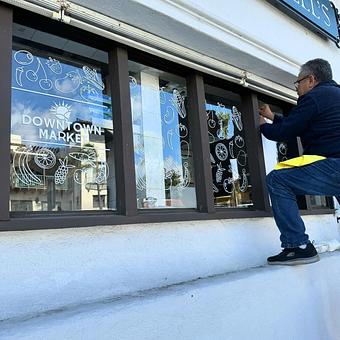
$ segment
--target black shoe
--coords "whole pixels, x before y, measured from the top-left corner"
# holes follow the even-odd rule
[[[305,249],[297,247],[293,248],[286,248],[279,254],[275,256],[268,257],[267,262],[271,265],[292,265],[307,264],[319,261],[319,256],[315,248],[312,243],[308,243]]]

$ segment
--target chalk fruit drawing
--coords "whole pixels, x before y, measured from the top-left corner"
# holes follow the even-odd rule
[[[100,184],[104,183],[107,179],[109,175],[109,168],[106,162],[104,162],[99,164],[97,174],[95,179],[94,180],[95,183]]]
[[[232,118],[235,125],[239,131],[242,131],[243,127],[241,116],[241,114],[235,106],[232,106]]]
[[[174,121],[175,117],[175,111],[173,107],[169,106],[166,109],[165,113],[163,117],[164,121],[166,124],[170,124]]]
[[[35,58],[37,59],[38,65],[36,69],[34,70],[31,69],[26,71],[26,77],[29,81],[34,82],[38,81],[39,77],[38,74],[40,70],[41,70],[44,75],[44,77],[43,78],[39,80],[39,85],[41,89],[45,90],[49,90],[52,88],[53,84],[51,80],[49,78],[48,80],[47,74],[43,65],[39,57]]]
[[[104,90],[105,86],[101,79],[99,79],[98,75],[96,70],[91,68],[87,66],[83,66],[82,70],[83,70],[85,77],[84,75],[85,80],[89,82],[97,88],[101,90]]]
[[[31,52],[24,50],[19,50],[14,54],[14,58],[17,63],[24,66],[31,64],[33,62],[34,58]]]
[[[219,191],[219,190],[214,183],[212,184],[213,190],[214,193],[218,193]]]
[[[21,87],[23,86],[22,79],[23,74],[24,70],[24,68],[22,67],[17,67],[16,70],[16,83]]]
[[[68,165],[68,158],[67,156],[63,159],[65,160],[59,159],[60,166],[59,164],[59,166],[55,173],[54,180],[55,180],[55,184],[63,184],[65,181],[68,175],[69,169],[76,167],[73,165]]]
[[[136,87],[137,85],[137,81],[135,77],[131,76],[129,76],[129,80],[130,86],[131,89]]]
[[[46,62],[47,67],[54,73],[59,75],[60,74],[62,73],[62,67],[59,61],[53,58],[49,57],[49,60],[47,61]]]
[[[191,178],[189,168],[188,166],[188,162],[184,162],[183,164],[183,168],[184,172],[183,179],[176,187],[179,189],[182,189],[186,187],[190,184]]]
[[[177,89],[174,89],[173,92],[172,97],[172,101],[178,113],[178,114],[181,118],[185,118],[187,114],[186,111],[185,107],[184,98],[181,94]]]
[[[223,182],[223,188],[226,193],[230,194],[234,191],[235,187],[234,181],[233,178],[230,177],[226,179]]]
[[[242,184],[240,186],[240,192],[245,192],[247,190],[248,186],[248,181],[246,171],[246,169],[242,169]]]
[[[215,153],[216,155],[219,160],[224,161],[228,158],[228,151],[226,146],[222,143],[217,143],[215,147]]]
[[[86,85],[81,87],[80,90],[80,95],[85,101],[89,101],[90,103],[94,99],[99,97],[99,93],[95,88],[88,84]]]
[[[16,177],[24,184],[28,186],[35,186],[41,184],[41,179],[34,174],[30,168],[28,162],[28,158],[32,153],[33,148],[31,146],[27,147],[21,147],[17,148],[14,152],[13,159],[13,171]]]
[[[220,183],[222,179],[223,173],[225,170],[226,172],[226,169],[222,167],[221,161],[218,165],[217,163],[216,179],[216,183]]]
[[[185,159],[189,158],[190,152],[190,147],[188,142],[184,140],[183,139],[180,143],[181,151],[183,160],[184,159]]]
[[[209,144],[211,144],[215,142],[215,138],[213,134],[212,133],[208,131],[208,134]]]
[[[56,163],[56,158],[54,154],[51,150],[45,148],[41,148],[35,152],[34,160],[36,164],[37,165],[41,168],[47,170],[53,168]]]
[[[235,138],[235,144],[238,148],[242,148],[244,145],[245,144],[244,141],[243,137],[239,136],[241,135],[236,135]]]
[[[55,88],[60,92],[65,94],[74,92],[78,89],[81,83],[81,77],[77,71],[70,71],[63,77],[55,80]]]
[[[237,161],[240,166],[245,166],[247,162],[247,155],[244,150],[240,150],[237,156]]]
[[[137,190],[142,191],[146,189],[146,178],[145,163],[144,159],[135,164],[136,180],[136,184]]]
[[[278,147],[279,153],[283,155],[286,155],[287,153],[287,145],[284,143],[280,143]]]
[[[74,171],[73,178],[76,183],[81,185],[83,181],[82,180],[82,175],[87,173],[89,169],[90,168],[85,168],[81,169],[77,169]]]
[[[187,137],[188,133],[188,130],[186,126],[181,123],[177,125],[177,129],[175,130],[177,135],[182,138],[183,138]]]
[[[85,152],[73,152],[69,153],[69,156],[74,159],[79,161],[87,163],[93,167],[95,167],[95,163],[94,163],[96,155],[96,151],[93,149],[89,149],[89,151]]]
[[[213,116],[213,111],[207,111],[208,125],[211,129],[214,129],[216,125],[216,123]],[[211,117],[208,116],[211,115]]]
[[[174,133],[173,129],[169,129],[167,132],[167,142],[170,149],[173,150],[174,146],[173,148],[173,137]]]
[[[160,104],[165,104],[166,102],[166,95],[165,90],[164,92],[165,87],[161,87],[159,88]]]
[[[226,138],[225,127],[224,129],[223,121],[221,120],[218,121],[219,127],[219,128],[217,132],[217,137],[222,140]]]

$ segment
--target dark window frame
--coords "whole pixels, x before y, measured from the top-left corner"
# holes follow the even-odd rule
[[[2,119],[0,139],[0,163],[9,165],[0,167],[0,175],[3,180],[0,195],[0,231],[40,229],[48,229],[156,222],[168,222],[200,220],[264,217],[272,216],[265,185],[264,159],[260,132],[258,127],[257,94],[248,89],[174,63],[122,45],[93,34],[41,16],[8,5],[0,4],[0,42],[2,49],[0,56],[0,69],[2,76],[0,80],[0,100],[3,104],[0,109]],[[107,51],[109,55],[109,73],[116,76],[110,76],[111,93],[113,100],[113,120],[116,133],[114,145],[115,153],[120,160],[115,162],[117,194],[117,210],[99,211],[55,212],[9,212],[10,184],[10,159],[11,79],[12,25],[14,21],[31,27],[43,30],[48,26],[48,33],[55,34]],[[192,134],[196,183],[201,183],[196,187],[197,209],[173,209],[137,210],[134,164],[128,65],[129,59],[186,77],[188,92],[188,116]],[[249,113],[243,115],[249,159],[249,165],[252,178],[254,207],[246,208],[214,208],[211,180],[208,137],[204,101],[204,82],[234,90],[242,95],[242,112]],[[315,210],[302,211],[302,214],[318,214],[331,213],[332,209],[319,209]],[[123,128],[126,133],[122,134]]]

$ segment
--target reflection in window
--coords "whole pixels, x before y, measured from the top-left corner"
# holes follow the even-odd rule
[[[208,128],[210,148],[210,158],[213,181],[212,185],[214,194],[215,206],[228,207],[247,207],[252,205],[250,176],[248,165],[247,149],[246,147],[242,117],[240,110],[241,99],[239,95],[232,92],[223,90],[212,86],[205,85],[206,107],[206,113]]]
[[[42,47],[34,44],[34,37],[39,32],[21,26],[19,30],[15,25],[14,31],[23,36],[26,28],[30,33],[31,42],[15,36],[12,57],[12,108],[11,141],[11,211],[63,211],[86,210],[115,208],[114,170],[110,167],[113,163],[111,98],[107,95],[107,76],[105,63],[87,59],[73,54],[71,58],[65,51],[68,45],[68,50],[79,45],[67,40],[61,43],[62,38],[50,39],[66,48],[51,51],[51,46]],[[86,46],[81,50],[86,52]]]
[[[196,201],[192,154],[186,104],[186,83],[184,78],[133,62],[129,62],[131,103],[132,108],[134,148],[136,178],[137,198],[138,208],[196,208]]]

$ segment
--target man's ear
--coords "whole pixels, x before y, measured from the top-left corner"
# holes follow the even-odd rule
[[[313,75],[311,75],[312,83],[312,87],[316,86],[319,82],[315,76]]]

